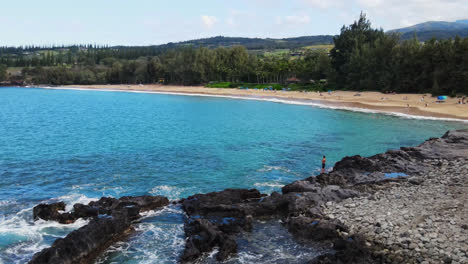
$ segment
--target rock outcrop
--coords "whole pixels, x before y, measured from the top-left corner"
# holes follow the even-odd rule
[[[100,200],[91,202],[87,205],[79,204],[74,204],[72,212],[58,212],[65,210],[65,203],[62,202],[50,204],[40,204],[33,208],[33,212],[34,220],[40,218],[46,220],[51,220],[66,224],[74,222],[79,218],[91,218],[90,222],[77,230],[73,231],[64,238],[57,239],[51,246],[35,254],[29,264],[58,264],[89,263],[114,242],[120,240],[130,233],[132,229],[132,221],[140,217],[139,213],[145,211],[157,209],[169,204],[169,200],[165,197],[159,196],[141,196],[133,197],[127,196],[119,199],[103,197]]]
[[[235,251],[235,241],[231,235],[242,230],[250,231],[253,219],[269,217],[282,219],[289,231],[298,237],[318,241],[328,241],[332,243],[336,253],[319,256],[313,263],[392,263],[397,259],[405,259],[401,252],[389,252],[381,242],[370,242],[358,232],[349,233],[355,226],[348,226],[349,218],[344,217],[338,218],[332,213],[324,213],[323,209],[331,206],[362,197],[394,185],[405,184],[412,186],[425,185],[424,175],[435,169],[427,164],[436,161],[442,157],[455,160],[468,160],[468,130],[448,131],[443,137],[430,139],[416,147],[405,147],[369,157],[353,156],[344,158],[335,165],[333,171],[291,183],[282,188],[282,194],[274,192],[270,195],[263,195],[257,190],[229,190],[205,194],[197,194],[181,201],[182,207],[189,217],[186,223],[185,231],[188,238],[181,262],[194,261],[215,247],[220,247],[217,260],[223,260]],[[354,208],[358,205],[346,202],[346,208]],[[230,250],[223,248],[223,241],[228,241]],[[385,209],[385,205],[381,204],[379,209]]]
[[[290,232],[298,238],[329,242],[335,251],[318,257],[310,263],[433,263],[463,263],[468,261],[467,248],[468,238],[467,211],[464,205],[468,203],[467,189],[468,165],[468,130],[448,131],[442,138],[433,138],[416,147],[405,147],[369,157],[353,156],[344,158],[336,164],[332,171],[288,184],[282,188],[282,194],[274,192],[270,195],[261,194],[258,190],[231,189],[204,194],[197,194],[178,201],[188,216],[184,228],[187,238],[184,252],[180,258],[181,262],[197,262],[201,256],[219,247],[216,259],[222,262],[237,252],[235,234],[241,231],[251,231],[254,219],[280,218]],[[89,224],[54,242],[52,246],[34,255],[30,263],[86,263],[90,261],[112,243],[124,237],[132,228],[131,223],[138,218],[141,211],[157,209],[168,204],[167,198],[158,196],[139,196],[116,199],[104,197],[87,205],[75,204],[72,212],[65,212],[64,202],[46,205],[42,203],[33,209],[35,219],[53,220],[62,223],[70,223],[79,218],[92,218]]]

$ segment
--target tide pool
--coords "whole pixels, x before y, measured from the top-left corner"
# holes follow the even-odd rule
[[[263,192],[279,191],[284,184],[320,173],[322,155],[326,155],[328,168],[345,156],[357,154],[367,156],[404,146],[418,145],[430,137],[438,137],[450,129],[467,128],[467,123],[408,119],[383,115],[318,108],[304,105],[281,104],[270,102],[206,97],[117,92],[66,90],[50,90],[30,88],[0,88],[0,263],[23,263],[28,261],[34,253],[48,246],[56,239],[85,224],[84,220],[68,225],[32,220],[32,207],[40,202],[65,201],[69,211],[75,202],[85,203],[103,196],[145,195],[162,195],[174,200],[194,194],[222,190],[226,188],[256,188]],[[129,241],[117,244],[98,260],[99,263],[173,263],[183,248],[183,215],[178,207],[171,207],[159,212],[149,213],[137,227],[138,233]],[[289,249],[295,246],[285,246],[282,254],[300,254]],[[240,256],[252,256],[251,252],[244,252]],[[273,261],[271,257],[265,256],[265,261]]]

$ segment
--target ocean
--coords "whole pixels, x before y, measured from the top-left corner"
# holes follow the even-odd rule
[[[197,193],[219,191],[228,188],[255,188],[265,193],[280,191],[282,185],[320,173],[322,155],[327,155],[327,170],[343,157],[356,154],[368,156],[404,146],[414,146],[431,137],[439,137],[449,129],[468,128],[467,123],[438,120],[428,120],[379,114],[320,108],[311,105],[212,97],[120,92],[26,88],[0,88],[0,263],[25,263],[37,252],[52,244],[54,240],[87,223],[84,219],[68,226],[42,220],[34,222],[32,218],[32,208],[39,203],[65,201],[69,211],[76,202],[86,203],[104,196],[120,197],[126,195],[164,195],[173,201]],[[184,246],[183,224],[185,216],[179,207],[172,205],[160,211],[145,213],[141,222],[135,225],[137,231],[126,241],[117,243],[98,259],[96,263],[175,263]],[[254,232],[239,235],[239,254],[227,263],[260,263],[305,261],[328,249],[294,240],[278,221],[256,222]],[[203,259],[206,264],[214,262],[212,254]]]

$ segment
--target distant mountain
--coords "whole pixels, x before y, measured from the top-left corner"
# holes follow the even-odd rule
[[[281,49],[292,49],[315,45],[329,44],[333,44],[333,35],[318,35],[316,36],[304,36],[300,37],[276,39],[270,38],[255,38],[233,37],[228,37],[220,36],[208,38],[185,41],[181,42],[158,45],[161,48],[168,48],[188,46],[202,46],[210,48],[214,48],[222,46],[225,47],[229,47],[237,45],[245,46],[248,50]]]
[[[458,20],[454,22],[461,24],[464,24],[468,26],[468,19],[463,19],[465,20]]]
[[[434,38],[442,39],[453,38],[457,36],[464,37],[468,37],[468,19],[463,20],[458,20],[454,22],[436,21],[430,21],[403,28],[390,30],[386,32],[397,32],[401,33],[401,37],[403,40],[412,38],[416,35],[420,41],[424,41]]]

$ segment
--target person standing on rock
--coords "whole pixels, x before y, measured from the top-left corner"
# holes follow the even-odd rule
[[[322,172],[326,171],[325,170],[326,161],[326,157],[324,156],[323,155],[322,162]]]

